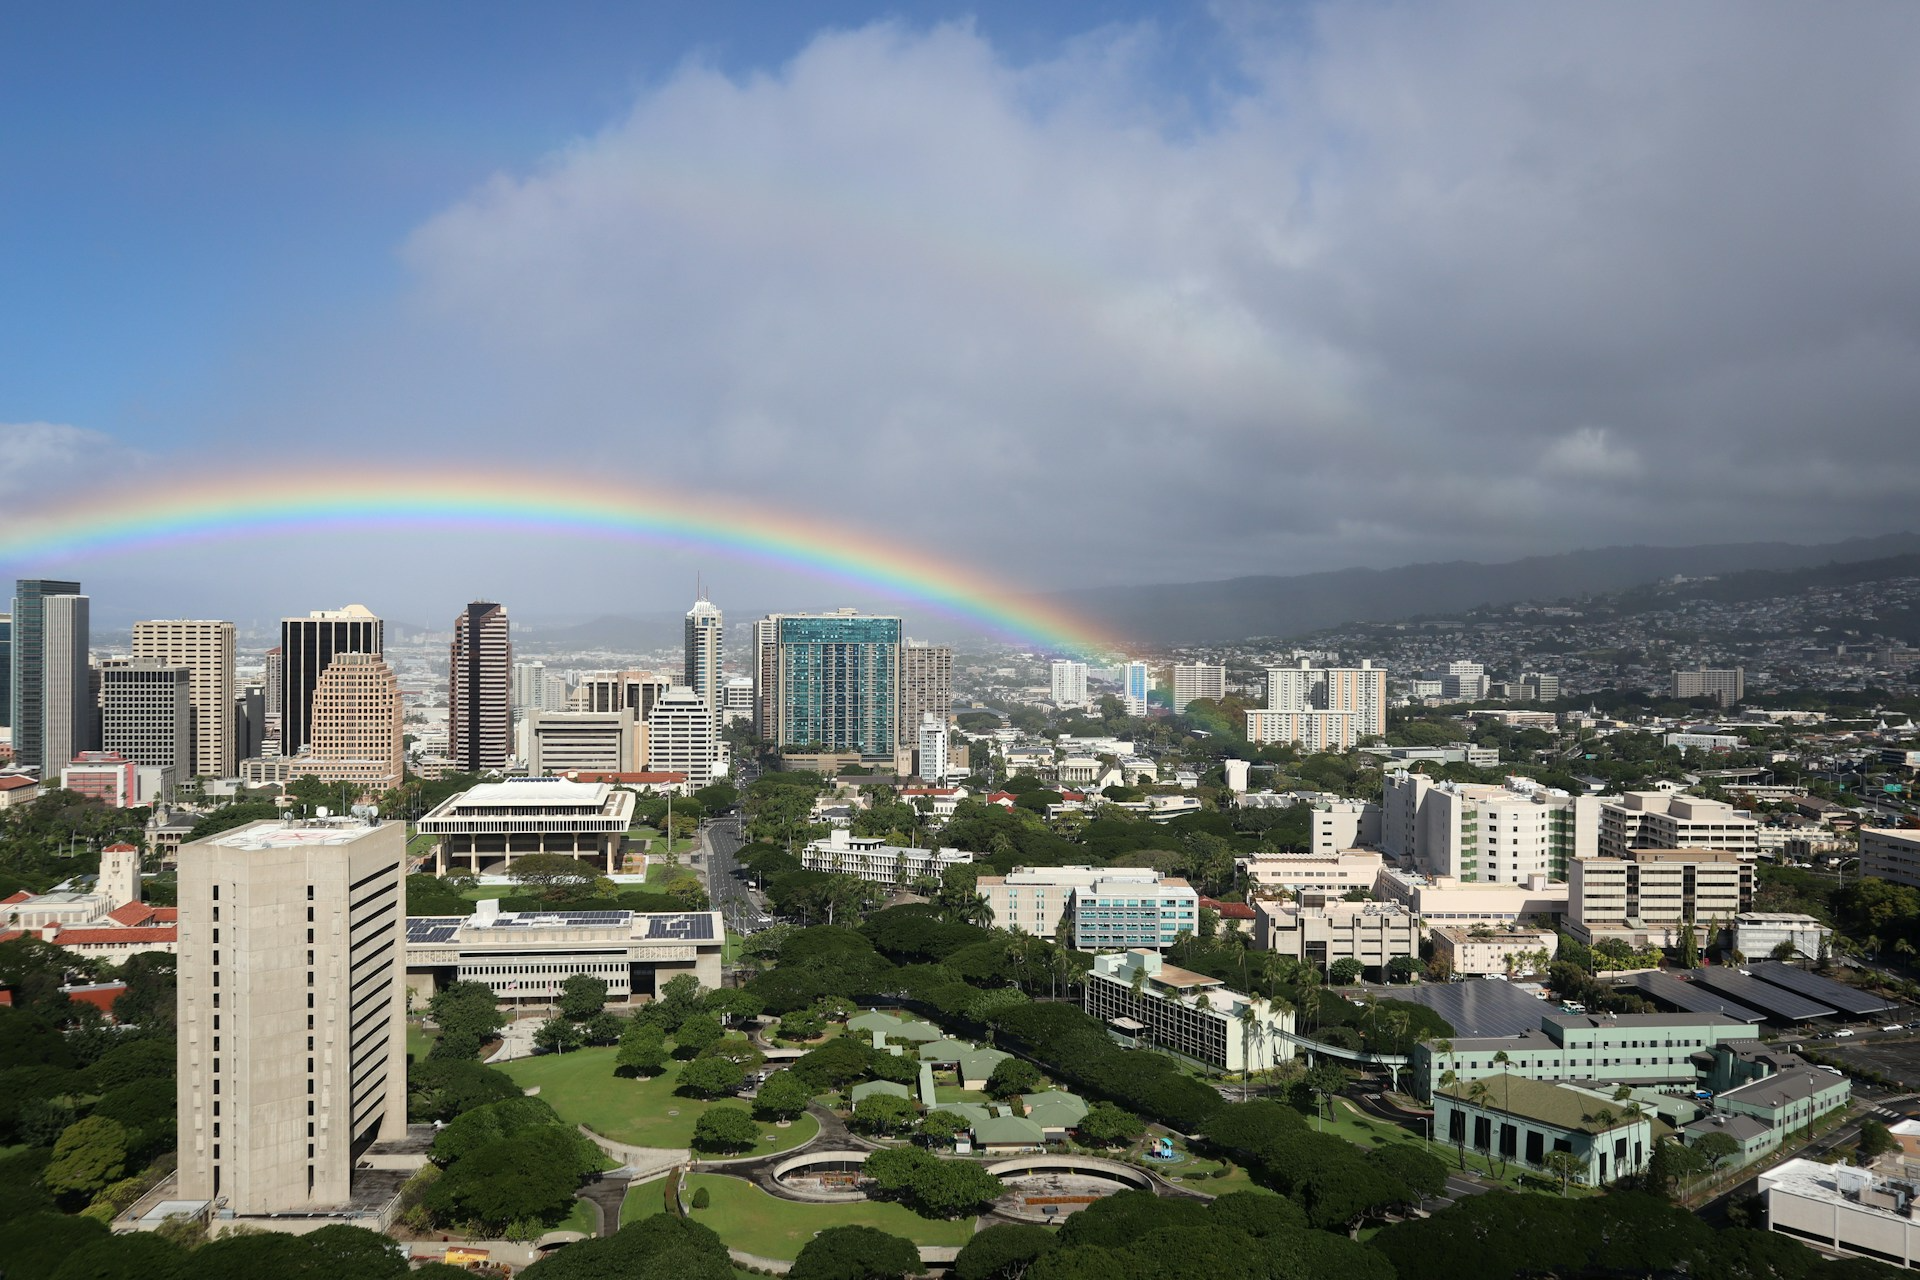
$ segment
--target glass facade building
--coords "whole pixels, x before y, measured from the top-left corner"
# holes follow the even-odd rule
[[[863,757],[891,759],[898,745],[899,668],[904,626],[900,618],[841,613],[825,615],[787,615],[777,617],[777,743],[783,747],[813,747],[834,752],[856,752]]]
[[[10,644],[10,667],[7,687],[15,760],[22,765],[42,766],[45,725],[45,599],[50,596],[76,596],[82,588],[78,582],[50,580],[17,580],[13,599]],[[54,777],[66,760],[53,763]]]

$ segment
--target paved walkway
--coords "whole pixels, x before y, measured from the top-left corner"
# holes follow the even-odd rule
[[[546,1018],[542,1017],[517,1018],[503,1029],[501,1045],[485,1061],[490,1064],[534,1056],[534,1036],[537,1029]]]
[[[638,1181],[688,1162],[693,1154],[687,1149],[668,1149],[637,1146],[617,1142],[595,1132],[583,1124],[577,1128],[612,1158],[622,1163],[622,1175],[631,1180]]]
[[[597,1218],[597,1228],[594,1234],[609,1237],[619,1229],[621,1209],[631,1181],[624,1172],[606,1174],[599,1180],[588,1184],[576,1192],[576,1198],[586,1202],[593,1207]]]

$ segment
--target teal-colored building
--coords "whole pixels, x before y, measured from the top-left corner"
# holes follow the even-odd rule
[[[1591,1185],[1605,1185],[1640,1171],[1651,1156],[1654,1142],[1667,1128],[1656,1118],[1595,1098],[1586,1092],[1503,1072],[1482,1080],[1448,1086],[1434,1094],[1434,1140],[1550,1174],[1557,1172],[1549,1158],[1556,1153],[1570,1154],[1572,1180]]]
[[[898,708],[903,624],[901,618],[864,615],[845,609],[829,615],[780,615],[776,620],[775,740],[781,747],[806,747],[836,753],[855,752],[864,758],[892,760],[899,742]]]
[[[1431,1099],[1447,1071],[1463,1084],[1503,1072],[1539,1081],[1593,1081],[1626,1085],[1691,1084],[1702,1075],[1702,1063],[1695,1058],[1723,1041],[1751,1039],[1751,1027],[1723,1014],[1662,1013],[1610,1015],[1557,1013],[1543,1016],[1538,1029],[1503,1037],[1456,1037],[1451,1042],[1427,1041],[1415,1048],[1415,1087]]]

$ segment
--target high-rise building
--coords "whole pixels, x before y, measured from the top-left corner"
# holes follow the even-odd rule
[[[1701,797],[1650,791],[1605,798],[1599,808],[1598,852],[1609,857],[1624,857],[1634,849],[1706,849],[1731,851],[1751,860],[1759,858],[1759,822],[1750,814],[1721,801]]]
[[[213,620],[152,620],[135,622],[133,632],[133,655],[136,660],[153,660],[167,666],[185,668],[190,672],[190,697],[194,720],[193,758],[181,773],[182,778],[196,775],[224,779],[235,775],[238,757],[231,711],[235,694],[235,628],[233,622]]]
[[[830,752],[856,752],[864,758],[893,759],[899,740],[898,685],[903,621],[897,617],[863,615],[847,608],[831,614],[778,616],[774,704],[776,743],[783,747],[813,747]]]
[[[94,749],[98,743],[98,704],[89,654],[90,600],[85,594],[46,595],[40,602],[42,610],[41,697],[41,754],[42,776],[52,778],[80,752]]]
[[[1708,942],[1752,905],[1754,863],[1735,852],[1688,848],[1633,850],[1620,857],[1585,857],[1574,860],[1569,873],[1568,931],[1589,946],[1611,936],[1635,945],[1674,946],[1686,924],[1695,924],[1701,941]]]
[[[1276,742],[1297,744],[1312,750],[1347,750],[1366,737],[1383,737],[1386,730],[1386,671],[1364,660],[1359,668],[1312,668],[1308,659],[1295,666],[1268,669],[1268,708],[1247,712],[1249,742],[1260,744]]]
[[[245,685],[237,692],[232,709],[233,738],[237,764],[239,760],[264,756],[266,737],[265,690],[261,685]]]
[[[1191,702],[1202,699],[1218,701],[1226,697],[1225,666],[1196,663],[1174,665],[1172,673],[1172,709],[1176,714],[1184,712]]]
[[[722,612],[702,594],[685,616],[683,683],[707,705],[710,719],[716,731],[724,722],[723,666],[724,624]]]
[[[950,646],[927,644],[908,640],[900,654],[900,705],[897,720],[905,745],[911,745],[925,716],[932,715],[944,726],[952,714],[953,697],[952,692],[953,651]]]
[[[404,710],[398,680],[381,655],[353,652],[339,653],[323,672],[312,693],[309,749],[301,763],[316,768],[296,768],[295,777],[308,772],[329,782],[353,782],[378,792],[401,784],[404,770]]]
[[[565,676],[549,670],[543,661],[535,661],[513,663],[512,673],[511,708],[516,721],[529,713],[566,711],[568,703],[568,686]]]
[[[754,715],[754,679],[749,676],[734,676],[727,679],[725,685],[725,715],[723,723],[751,723]]]
[[[193,776],[195,756],[194,710],[191,702],[192,670],[145,657],[127,662],[106,662],[100,667],[102,747],[136,764],[172,769],[177,780]]]
[[[12,614],[0,614],[0,729],[10,729],[12,722],[11,694],[12,680]]]
[[[17,581],[11,611],[11,661],[8,686],[9,722],[13,732],[14,759],[19,764],[34,767],[43,766],[45,653],[44,602],[48,596],[77,595],[82,585],[73,581],[24,579]],[[53,760],[47,777],[57,776],[57,769],[71,758],[70,752],[66,758]]]
[[[668,678],[651,671],[589,672],[573,692],[566,709],[593,712],[633,710],[643,722],[650,718],[655,703],[672,684]]]
[[[689,787],[704,787],[715,779],[716,738],[714,725],[706,701],[688,686],[669,687],[654,705],[652,715],[647,724],[647,768],[655,772],[672,771],[686,774]]]
[[[284,702],[284,665],[282,648],[275,646],[267,651],[264,661],[263,689],[265,706],[265,720],[264,741],[258,754],[265,756],[282,754]]]
[[[504,769],[512,755],[510,706],[511,646],[508,614],[502,605],[490,602],[472,602],[455,620],[449,662],[448,707],[449,755],[457,769],[467,772]]]
[[[1724,669],[1703,669],[1673,672],[1671,690],[1675,699],[1713,698],[1723,709],[1744,701],[1744,668],[1735,667]]]
[[[401,1136],[406,1123],[404,825],[369,825],[336,819],[313,822],[259,822],[185,845],[179,850],[177,1038],[178,1195],[244,1216],[314,1212],[349,1206],[356,1158],[373,1140]]]
[[[1067,660],[1054,660],[1051,665],[1051,699],[1056,706],[1062,708],[1084,708],[1088,701],[1087,681],[1088,677],[1088,667],[1086,663]]]
[[[769,615],[753,623],[752,655],[754,688],[753,728],[756,738],[772,741],[778,733],[778,719],[774,699],[778,683],[779,651],[778,634],[780,615]]]
[[[944,719],[937,719],[929,712],[924,714],[918,726],[917,761],[917,774],[926,782],[937,785],[944,781],[948,768],[948,728]]]
[[[1443,696],[1479,701],[1488,695],[1488,680],[1483,663],[1468,661],[1455,661],[1449,663],[1441,678]]]
[[[1134,661],[1126,664],[1123,670],[1123,701],[1126,715],[1143,718],[1148,712],[1151,676],[1148,664],[1142,661]]]
[[[1450,877],[1469,882],[1527,884],[1539,879],[1563,883],[1574,860],[1600,853],[1601,799],[1540,786],[1531,779],[1516,778],[1503,785],[1438,782],[1421,772],[1399,771],[1387,774],[1383,785],[1380,838],[1383,852],[1425,874]]]
[[[352,604],[340,610],[315,611],[303,618],[284,618],[281,625],[281,755],[297,755],[307,747],[311,730],[313,692],[322,674],[339,653],[381,654],[384,650],[382,621],[362,605]]]
[[[630,708],[612,711],[529,711],[521,724],[527,775],[536,777],[561,775],[574,771],[617,773],[639,772],[645,768],[648,728]]]
[[[1546,702],[1557,701],[1561,695],[1561,680],[1558,675],[1535,672],[1524,673],[1522,680],[1522,685],[1526,697],[1533,701]]]

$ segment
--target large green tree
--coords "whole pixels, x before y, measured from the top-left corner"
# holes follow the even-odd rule
[[[788,1274],[791,1280],[899,1280],[922,1270],[918,1248],[910,1241],[864,1226],[842,1226],[824,1229],[803,1247]]]

